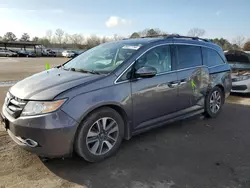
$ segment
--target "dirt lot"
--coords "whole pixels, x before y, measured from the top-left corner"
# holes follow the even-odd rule
[[[231,96],[226,103],[222,112],[217,119],[204,119],[199,116],[183,121],[177,122],[135,137],[128,141],[124,141],[117,155],[97,164],[90,164],[76,157],[68,159],[56,159],[43,163],[38,157],[23,150],[18,147],[14,143],[1,128],[0,131],[0,187],[59,187],[118,188],[130,187],[135,188],[229,188],[250,188],[250,149],[250,128],[249,124],[250,104],[250,98],[246,96]],[[45,63],[48,62],[53,65],[60,64],[66,59],[40,58],[29,59],[25,58],[14,58],[5,60],[0,59],[0,81],[18,80],[34,73],[45,69]],[[2,106],[4,97],[9,87],[0,87],[0,105]]]
[[[8,58],[0,57],[0,82],[3,81],[14,81],[22,79],[33,74],[42,70],[45,70],[46,64],[47,63],[49,63],[51,67],[62,64],[64,62],[68,60],[64,58]]]

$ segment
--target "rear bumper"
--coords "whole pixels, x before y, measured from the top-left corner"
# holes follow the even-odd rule
[[[53,158],[58,157],[70,156],[73,150],[73,146],[74,138],[78,123],[65,113],[63,111],[59,111],[52,113],[44,115],[36,116],[25,117],[21,117],[17,119],[13,119],[3,108],[2,116],[8,120],[7,131],[10,136],[13,140],[17,144],[24,149],[36,154],[40,156]]]

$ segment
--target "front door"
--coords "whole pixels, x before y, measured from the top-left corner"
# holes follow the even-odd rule
[[[176,112],[178,104],[177,91],[178,84],[177,81],[177,75],[175,71],[172,71],[172,65],[170,49],[170,45],[162,45],[154,48],[148,51],[135,62],[134,66],[135,72],[139,68],[145,66],[150,66],[154,67],[157,71],[157,75],[153,77],[149,78],[139,78],[131,82],[132,93],[133,109],[133,117],[135,128],[139,129],[144,127],[149,126],[150,122],[157,122],[157,120],[163,120],[165,115]]]

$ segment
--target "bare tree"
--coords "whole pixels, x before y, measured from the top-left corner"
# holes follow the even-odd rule
[[[237,45],[241,48],[242,48],[245,40],[245,37],[243,36],[238,36],[234,38],[233,43]]]
[[[104,35],[101,39],[101,43],[105,43],[109,41],[110,40],[106,37]]]
[[[25,42],[30,40],[30,37],[28,33],[23,33],[20,39],[20,41],[25,41]]]
[[[61,29],[57,29],[55,33],[56,38],[58,43],[61,44],[62,44],[63,37],[64,35],[64,31]]]
[[[51,42],[52,42],[52,38],[53,32],[51,30],[47,30],[46,33],[46,38]]]
[[[194,28],[190,30],[189,31],[187,35],[193,37],[200,37],[205,35],[205,30],[203,29],[198,28]]]
[[[117,34],[114,34],[113,37],[114,42],[115,41],[121,40],[125,37],[123,37]]]
[[[161,35],[167,35],[167,33],[163,31],[158,28],[148,28],[146,29],[145,29],[136,33],[134,33],[138,38],[138,36],[140,37],[144,37],[149,36],[147,37]]]
[[[71,37],[70,39],[71,36],[67,33],[64,34],[63,42],[64,44],[71,43]]]
[[[74,45],[82,44],[84,39],[84,37],[80,34],[74,34],[70,36],[71,40]]]
[[[17,39],[16,35],[15,34],[11,32],[7,32],[4,36],[4,38],[3,36],[4,41],[16,41]]]
[[[38,41],[39,43],[46,47],[50,46],[50,41],[45,37],[43,38],[39,38]]]
[[[91,36],[87,38],[87,47],[90,48],[94,47],[100,44],[101,43],[101,39],[95,35],[91,35]]]

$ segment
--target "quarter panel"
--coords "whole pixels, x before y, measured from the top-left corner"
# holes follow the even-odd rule
[[[230,94],[232,86],[231,71],[230,66],[228,64],[225,64],[221,65],[209,68],[210,76],[210,87],[212,88],[216,86],[217,85],[221,85],[224,89],[225,93],[225,97],[228,97]]]

